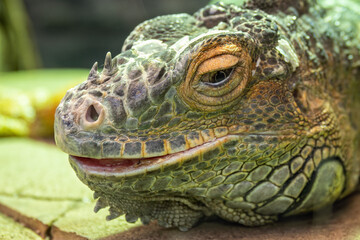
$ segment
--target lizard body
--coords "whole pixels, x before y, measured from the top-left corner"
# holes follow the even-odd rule
[[[55,127],[57,145],[70,155],[70,162],[80,179],[93,190],[98,201],[95,211],[110,205],[109,220],[126,213],[126,221],[134,222],[139,218],[146,224],[155,219],[163,227],[176,227],[186,231],[204,217],[215,215],[227,220],[250,226],[262,225],[283,217],[315,210],[330,204],[352,192],[357,184],[359,172],[359,148],[360,100],[358,96],[360,71],[359,36],[360,29],[356,12],[357,5],[316,4],[303,0],[250,0],[236,5],[217,4],[205,6],[193,15],[181,14],[162,16],[146,21],[135,28],[126,40],[120,54],[113,58],[107,53],[103,70],[99,73],[95,62],[86,81],[69,91],[57,109]]]

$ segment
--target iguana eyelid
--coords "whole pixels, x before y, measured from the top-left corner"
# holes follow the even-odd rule
[[[196,74],[198,75],[202,75],[208,73],[214,72],[227,69],[235,66],[239,61],[239,57],[229,54],[223,54],[225,55],[221,55],[210,58],[201,63],[197,69]]]

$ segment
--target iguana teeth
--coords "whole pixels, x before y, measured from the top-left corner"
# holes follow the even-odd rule
[[[102,209],[108,206],[106,199],[102,198],[99,198],[97,202],[96,203],[95,207],[94,208],[94,212],[96,213],[101,209]]]
[[[138,219],[139,218],[135,215],[129,213],[128,212],[125,216],[126,221],[130,223],[135,223]]]
[[[95,62],[92,67],[90,71],[88,76],[88,80],[95,80],[99,78],[100,77],[98,71],[98,62]]]

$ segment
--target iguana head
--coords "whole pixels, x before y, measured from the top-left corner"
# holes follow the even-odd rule
[[[164,227],[176,226],[183,230],[188,229],[202,217],[215,214],[229,220],[249,225],[263,224],[288,209],[294,203],[322,158],[314,155],[314,140],[308,140],[316,134],[319,140],[328,128],[315,128],[302,106],[298,104],[303,99],[294,90],[300,74],[296,72],[300,64],[295,48],[284,33],[285,26],[279,26],[271,16],[260,10],[243,9],[233,5],[227,6],[218,4],[206,6],[193,16],[185,14],[162,16],[145,22],[136,27],[125,42],[121,53],[113,58],[107,53],[102,71],[98,72],[96,62],[85,82],[68,91],[57,110],[55,128],[57,145],[70,155],[70,162],[80,179],[95,191],[95,197],[99,198],[96,210],[109,205],[111,214],[109,220],[125,213],[128,221],[133,222],[140,218],[145,224],[154,218]],[[286,189],[283,184],[289,184],[296,176],[300,181],[292,196],[283,196]],[[272,208],[266,205],[277,199],[281,197],[281,208]],[[317,107],[315,103],[323,104],[317,99],[306,110],[311,111]]]

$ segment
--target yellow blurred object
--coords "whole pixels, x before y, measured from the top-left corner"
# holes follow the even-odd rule
[[[67,89],[74,86],[69,86],[68,88],[64,88],[57,93],[50,95],[49,92],[45,92],[45,91],[41,93],[37,92],[37,94],[30,96],[32,100],[36,113],[36,117],[35,121],[31,124],[31,128],[30,135],[33,136],[53,136],[54,130],[53,126],[55,118],[55,111],[61,100],[65,94]],[[38,97],[41,96],[41,98]]]
[[[30,131],[29,126],[35,119],[35,110],[28,95],[22,91],[17,89],[5,88],[0,86],[0,136],[25,136],[29,135]]]
[[[53,137],[53,127],[55,110],[68,89],[84,81],[88,73],[88,70],[72,70],[37,70],[6,73],[0,74],[0,137],[9,136]]]

